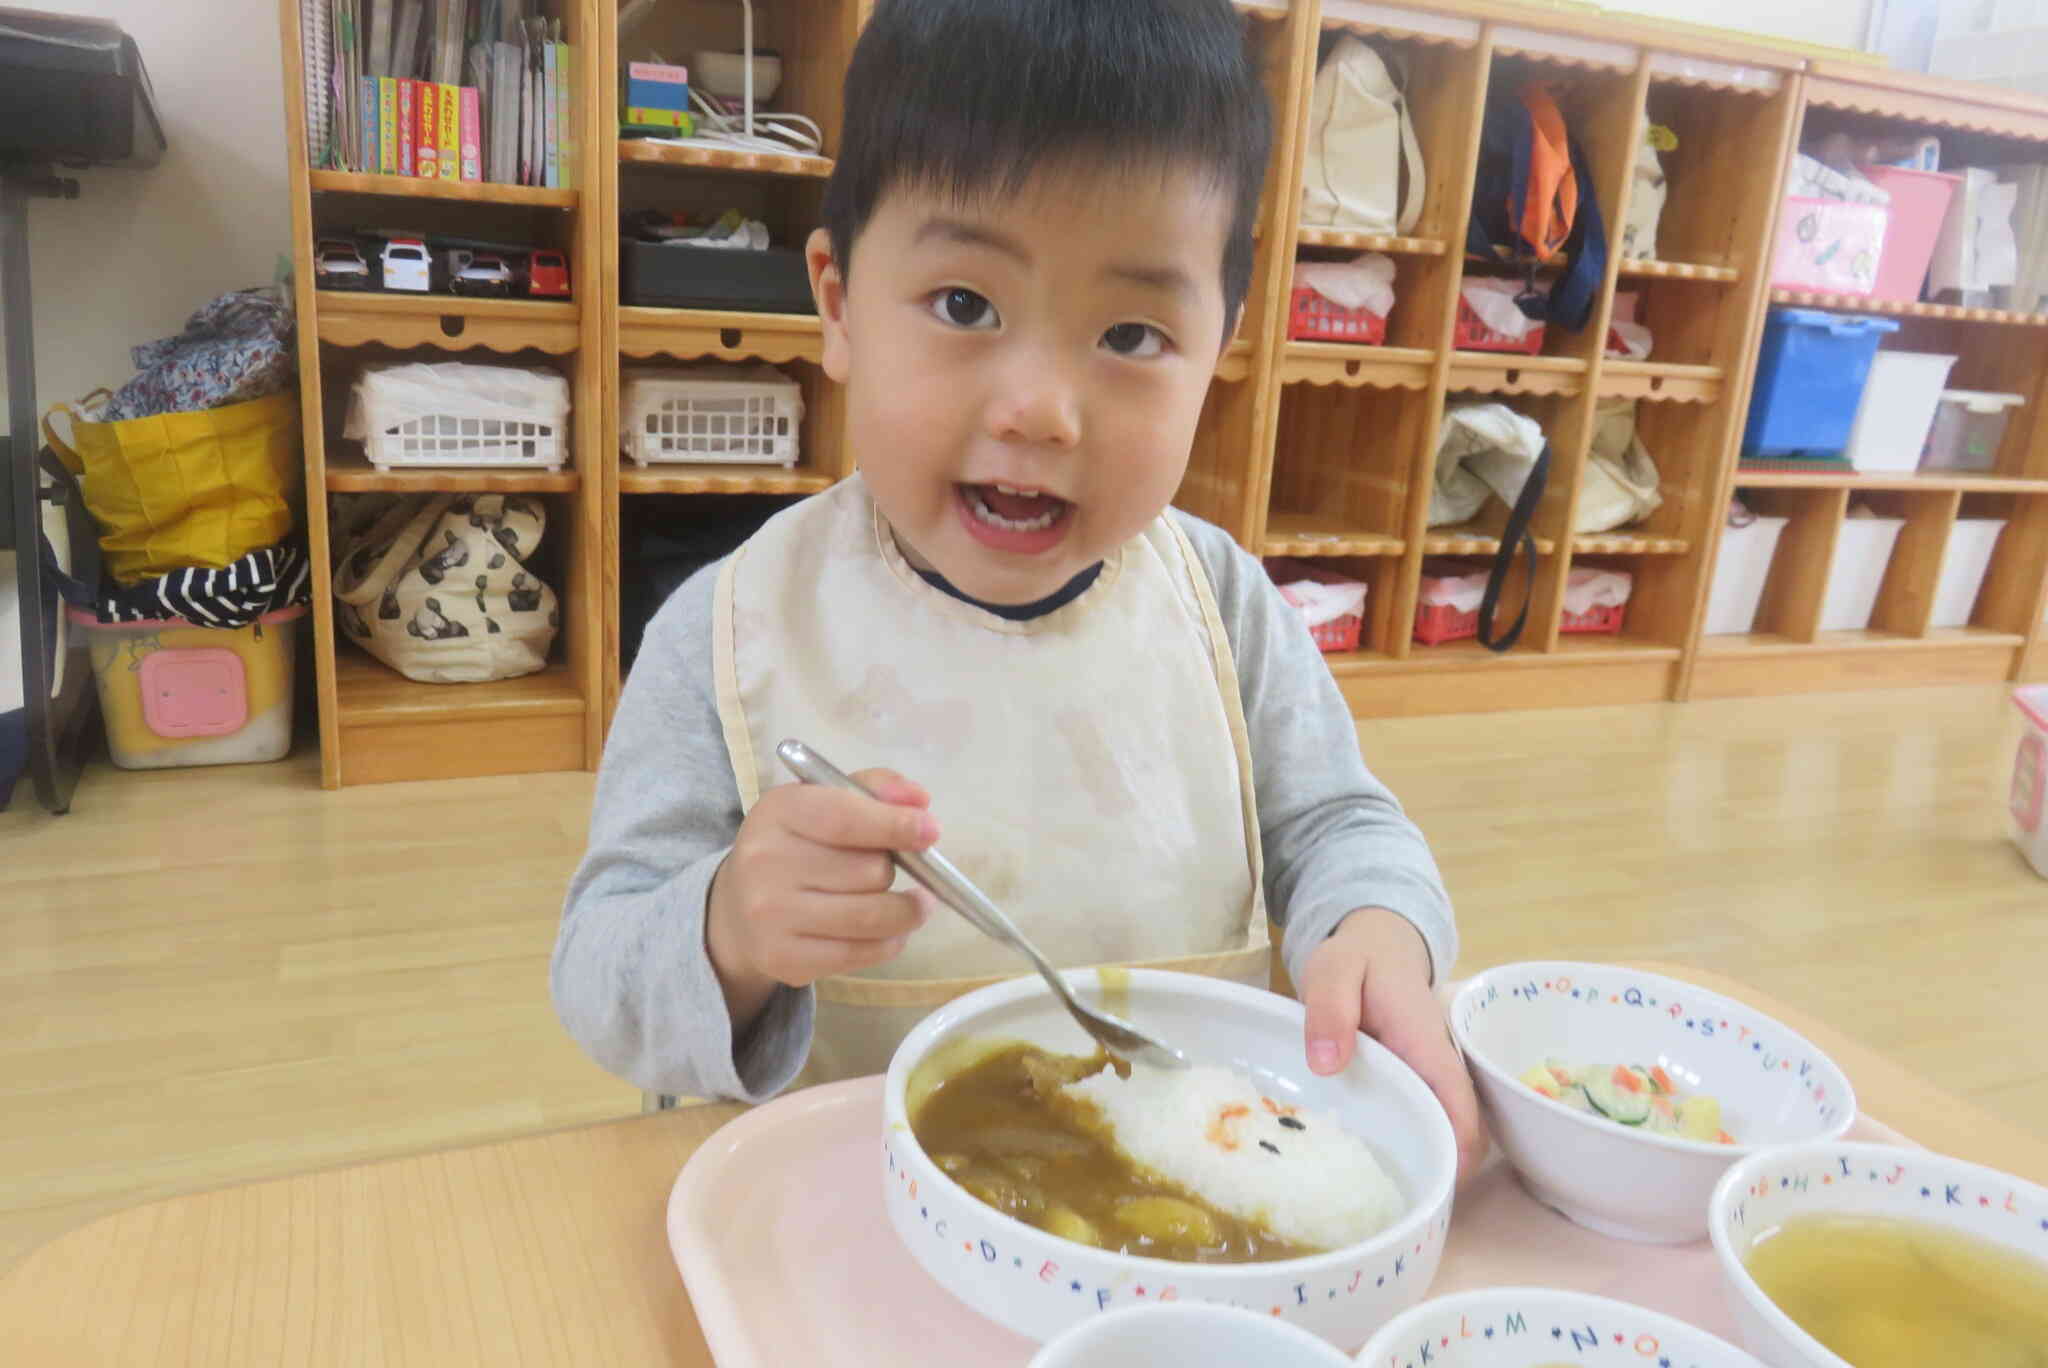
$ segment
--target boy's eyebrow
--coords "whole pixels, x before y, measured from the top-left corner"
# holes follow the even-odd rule
[[[987,247],[1027,265],[1032,258],[1021,241],[994,228],[958,219],[934,217],[925,221],[914,236],[914,245],[936,238],[967,245]],[[1114,262],[1103,267],[1101,275],[1130,282],[1150,289],[1184,295],[1194,290],[1194,281],[1178,266]]]

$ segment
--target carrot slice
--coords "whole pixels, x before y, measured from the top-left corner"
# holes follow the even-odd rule
[[[1640,1093],[1642,1089],[1641,1079],[1630,1069],[1625,1066],[1618,1066],[1613,1071],[1612,1080],[1616,1086],[1632,1093]]]
[[[1650,1074],[1652,1080],[1658,1088],[1667,1094],[1675,1094],[1677,1090],[1675,1085],[1664,1069],[1660,1065],[1651,1067]]]

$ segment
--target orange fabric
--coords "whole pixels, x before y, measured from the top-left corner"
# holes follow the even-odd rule
[[[1523,88],[1522,99],[1531,123],[1530,163],[1518,231],[1541,262],[1547,262],[1562,249],[1571,232],[1578,205],[1578,189],[1570,161],[1568,137],[1563,116],[1546,87],[1534,81]]]

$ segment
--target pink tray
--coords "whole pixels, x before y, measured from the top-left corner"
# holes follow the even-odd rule
[[[946,1360],[998,1368],[1025,1365],[1038,1346],[982,1318],[947,1293],[903,1250],[883,1208],[879,1147],[883,1078],[873,1076],[795,1093],[741,1116],[714,1134],[688,1164],[672,1189],[667,1218],[670,1245],[712,1355],[721,1368],[870,1368],[931,1361],[942,1344]],[[1707,1243],[1673,1247],[1621,1243],[1575,1225],[1530,1198],[1497,1156],[1477,1179],[1458,1192],[1444,1261],[1430,1296],[1490,1285],[1539,1285],[1608,1295],[1674,1315],[1733,1341],[1735,1328],[1722,1303],[1718,1267]],[[1894,1144],[1911,1142],[1864,1117],[1846,1138]]]

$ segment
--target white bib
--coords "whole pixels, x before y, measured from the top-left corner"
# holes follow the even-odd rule
[[[941,848],[1060,967],[1150,963],[1267,984],[1269,946],[1249,751],[1234,667],[1206,574],[1180,530],[1165,516],[1109,556],[1095,582],[1073,602],[1028,623],[1005,620],[928,585],[906,561],[858,475],[772,519],[726,566],[717,585],[714,664],[720,714],[743,806],[750,811],[763,789],[791,781],[773,756],[778,741],[796,736],[846,770],[891,767],[929,789],[942,829]],[[806,1083],[883,1071],[897,1043],[929,1010],[971,989],[1021,972],[1021,959],[943,910],[915,934],[901,957],[862,975],[820,981],[815,1039]]]

